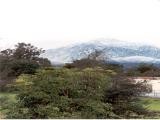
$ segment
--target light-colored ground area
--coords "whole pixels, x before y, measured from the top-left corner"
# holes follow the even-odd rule
[[[135,80],[140,81],[144,81],[145,80],[150,84],[152,85],[152,93],[146,95],[148,95],[148,96],[160,98],[160,77],[144,77],[146,78],[142,77],[138,77],[140,78],[136,78]]]

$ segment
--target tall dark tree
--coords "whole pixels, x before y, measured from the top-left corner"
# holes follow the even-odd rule
[[[36,47],[30,44],[22,43],[18,43],[18,44],[14,46],[16,47],[13,51],[13,57],[16,59],[22,59],[33,60],[38,57],[39,57],[39,55],[45,52],[44,50],[40,49],[39,49]]]
[[[51,65],[50,61],[46,58],[41,58],[40,55],[41,54],[45,52],[43,49],[40,49],[30,44],[22,43],[18,43],[15,47],[14,49],[7,49],[0,52],[0,74],[1,80],[12,79],[20,75],[21,74],[34,74],[36,70],[37,69],[41,67],[46,67],[51,66]]]

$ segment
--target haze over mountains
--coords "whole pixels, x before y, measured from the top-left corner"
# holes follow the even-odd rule
[[[71,62],[74,60],[83,58],[85,57],[96,50],[103,50],[106,56],[108,56],[110,61],[121,63],[125,63],[129,62],[134,63],[142,63],[140,62],[147,63],[160,64],[160,48],[157,48],[157,47],[145,44],[134,43],[121,41],[113,39],[99,39],[101,40],[96,40],[88,42],[81,43],[68,46],[59,48],[57,49],[52,49],[46,50],[46,52],[41,56],[46,57],[54,64],[62,64],[66,63]]]

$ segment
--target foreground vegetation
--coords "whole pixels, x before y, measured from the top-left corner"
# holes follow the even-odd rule
[[[0,119],[7,117],[6,116],[5,112],[6,113],[8,110],[9,112],[9,107],[7,107],[16,102],[16,94],[15,93],[1,92],[0,95]]]
[[[153,118],[151,119],[156,118],[160,118],[160,99],[156,98],[143,97],[139,98],[141,99],[140,104],[144,106],[144,108],[148,108],[146,109],[152,114],[147,113],[149,114],[144,118]],[[2,101],[2,98],[8,101],[8,103],[6,101],[5,104],[7,104],[11,103],[9,104],[15,103],[17,102],[16,98],[16,94],[14,93],[6,93],[2,92],[1,94],[0,92],[0,98]],[[0,117],[1,119],[6,117],[5,113],[6,114],[9,110],[9,107],[4,109],[4,108],[1,107],[4,105],[0,104]],[[9,105],[5,105],[7,106]]]
[[[143,93],[147,91],[147,86],[141,83],[135,83],[132,81],[125,79],[121,79],[120,78],[118,82],[117,79],[111,80],[112,79],[108,76],[112,76],[112,74],[109,75],[107,71],[99,67],[94,69],[90,68],[86,68],[82,70],[76,69],[65,69],[67,68],[59,69],[52,69],[40,70],[34,75],[21,75],[15,82],[12,87],[12,90],[14,87],[17,92],[17,99],[16,97],[17,102],[10,103],[9,106],[2,106],[3,109],[7,108],[6,114],[6,118],[136,118],[139,116],[143,116],[147,111],[140,105],[135,102],[139,101],[138,96]],[[2,102],[6,102],[4,99]],[[130,86],[128,89],[128,85]]]
[[[101,52],[97,51],[91,54],[86,58],[79,60],[73,61],[73,63],[67,64],[61,68],[54,68],[47,59],[38,57],[43,51],[29,44],[19,43],[14,50],[8,49],[1,52],[0,57],[0,61],[1,65],[0,68],[1,79],[6,78],[4,82],[3,86],[1,86],[0,101],[1,105],[0,106],[1,118],[27,119],[34,118],[32,119],[57,118],[85,119],[87,118],[91,119],[112,118],[149,118],[154,116],[159,117],[159,108],[158,104],[160,99],[143,98],[139,97],[147,93],[151,91],[151,90],[147,82],[136,82],[135,80],[131,80],[127,78],[126,74],[132,75],[130,71],[125,73],[123,71],[122,66],[109,64],[106,64],[102,57]],[[143,66],[137,69],[139,70],[138,74],[147,72],[146,70],[152,70],[152,68],[143,65]]]

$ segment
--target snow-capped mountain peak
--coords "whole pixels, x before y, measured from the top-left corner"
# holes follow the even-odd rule
[[[95,51],[96,50],[103,50],[105,54],[109,56],[111,61],[112,60],[113,60],[117,62],[131,62],[129,61],[136,62],[143,62],[160,63],[160,48],[157,48],[153,46],[137,43],[133,43],[121,41],[114,39],[98,39],[100,40],[95,40],[90,42],[86,42],[72,45],[56,49],[51,49],[46,51],[46,53],[41,56],[46,57],[49,59],[54,63],[61,63],[72,62],[73,60],[80,59]]]

